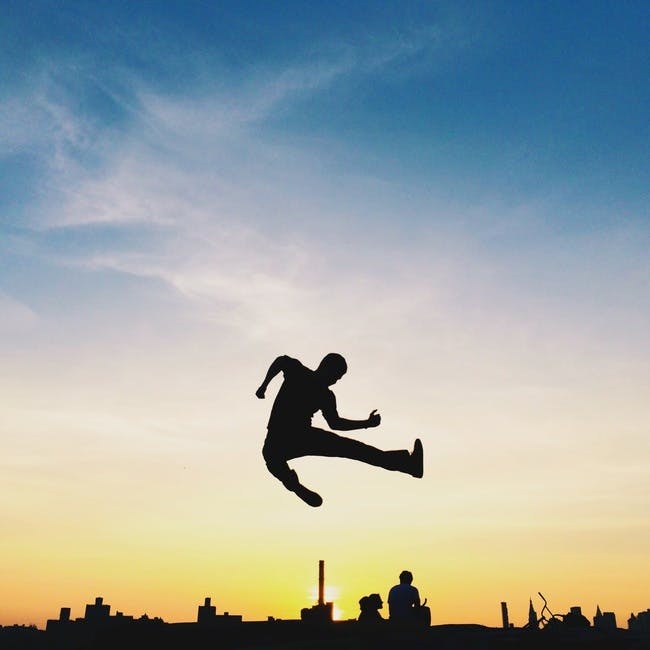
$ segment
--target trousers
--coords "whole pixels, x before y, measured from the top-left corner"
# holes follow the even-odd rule
[[[303,430],[287,432],[269,430],[263,448],[263,456],[269,471],[290,490],[299,482],[296,473],[288,466],[287,461],[298,457],[311,456],[338,457],[352,459],[393,471],[407,471],[407,466],[410,455],[407,450],[398,450],[384,451],[360,441],[342,436],[329,431],[313,427],[309,427]]]

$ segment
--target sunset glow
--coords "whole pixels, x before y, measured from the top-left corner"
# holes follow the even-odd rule
[[[13,2],[0,23],[0,395],[0,623],[44,623],[67,605],[75,618],[99,595],[115,610],[192,622],[204,598],[245,620],[295,619],[316,601],[317,560],[326,560],[326,597],[340,619],[357,618],[361,596],[377,592],[384,599],[405,568],[431,607],[433,623],[499,624],[501,600],[518,626],[527,620],[528,601],[542,591],[556,612],[579,604],[590,619],[598,606],[616,613],[619,624],[650,605],[650,336],[649,106],[647,3],[525,3],[511,2],[303,3],[67,2]],[[339,458],[301,458],[291,463],[307,486],[324,496],[321,508],[308,508],[268,473],[261,452],[269,414],[282,377],[273,380],[263,401],[253,395],[273,358],[286,353],[313,369],[332,350],[344,354],[350,370],[333,388],[342,417],[363,418],[378,408],[383,424],[351,435],[383,449],[410,449],[416,436],[424,443],[425,471],[422,480]]]

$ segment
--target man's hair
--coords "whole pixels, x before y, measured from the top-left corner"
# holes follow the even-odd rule
[[[413,576],[411,572],[407,570],[405,570],[400,573],[399,577],[400,583],[404,583],[411,584],[413,580]]]
[[[343,356],[337,353],[329,353],[324,356],[319,365],[318,369],[325,369],[329,371],[333,371],[341,376],[347,372],[347,363]]]

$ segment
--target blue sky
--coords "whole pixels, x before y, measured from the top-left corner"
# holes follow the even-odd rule
[[[127,127],[137,107],[132,84],[142,83],[153,92],[186,96],[227,86],[241,89],[263,74],[303,66],[332,75],[324,87],[300,90],[257,125],[267,136],[344,141],[356,153],[366,154],[361,162],[373,171],[393,177],[408,174],[421,182],[432,174],[452,182],[451,191],[481,195],[503,186],[510,196],[553,193],[559,186],[576,209],[603,206],[629,217],[642,208],[647,179],[648,44],[645,35],[648,18],[646,3],[499,3],[381,3],[315,3],[231,3],[114,3],[110,4],[23,2],[8,7],[3,25],[3,93],[9,96],[43,73],[53,76],[52,94],[74,94],[79,112],[102,128]],[[24,173],[37,161],[19,154],[3,164],[5,182],[25,186]],[[85,164],[97,163],[91,150],[76,151]],[[579,215],[562,214],[563,222],[580,221]]]
[[[414,538],[437,539],[468,553],[479,534],[496,554],[505,540],[525,546],[532,557],[509,586],[526,607],[530,587],[514,583],[551,573],[567,603],[575,583],[588,584],[565,552],[564,537],[593,545],[598,565],[611,573],[622,553],[633,567],[647,550],[648,439],[649,173],[648,3],[638,2],[201,3],[197,2],[80,3],[23,1],[4,3],[0,31],[0,352],[5,371],[0,387],[7,400],[1,423],[3,494],[21,494],[22,501],[0,500],[0,514],[14,525],[15,556],[50,514],[40,490],[80,502],[92,515],[98,538],[79,526],[72,506],[49,524],[62,549],[102,548],[102,533],[126,552],[135,520],[143,550],[169,528],[169,510],[181,519],[189,540],[208,549],[220,529],[203,516],[213,494],[239,494],[239,502],[222,504],[221,523],[246,540],[239,504],[264,512],[258,533],[283,544],[283,532],[272,519],[291,520],[297,534],[337,529],[348,515],[347,539],[359,549],[388,518]],[[431,469],[418,493],[375,474],[342,466],[335,478],[317,461],[305,464],[308,485],[322,481],[327,505],[315,520],[274,491],[259,456],[268,404],[250,400],[269,361],[284,352],[312,364],[332,349],[347,355],[351,376],[336,386],[344,416],[381,409],[386,419],[375,441],[384,448],[405,445],[421,431]],[[629,610],[646,608],[639,589],[613,577],[607,587]],[[34,552],[53,585],[62,579],[57,544]],[[444,603],[449,620],[464,620],[462,593]],[[421,560],[420,574],[434,585],[439,568]],[[504,559],[485,553],[484,576]],[[107,572],[126,583],[132,574],[121,565]],[[346,489],[351,483],[362,493],[357,510]],[[423,518],[440,528],[425,531],[412,522]],[[385,532],[395,553],[406,542]],[[317,557],[316,543],[293,551]],[[277,566],[277,558],[264,555],[260,565]],[[228,554],[212,562],[246,562]],[[87,556],[89,576],[99,566]],[[111,530],[100,514],[112,512]],[[353,563],[345,547],[338,557]]]
[[[2,118],[3,127],[1,215],[5,253],[3,291],[17,301],[42,301],[53,292],[31,276],[61,275],[60,296],[100,292],[91,279],[69,267],[85,258],[114,251],[131,256],[163,248],[173,224],[188,224],[179,195],[203,188],[203,202],[217,201],[232,216],[225,221],[274,239],[331,242],[327,256],[354,246],[364,231],[375,248],[394,238],[401,252],[439,228],[491,255],[525,260],[536,253],[551,286],[568,282],[542,259],[564,241],[613,232],[632,248],[621,256],[631,261],[643,254],[647,233],[648,148],[647,7],[644,3],[445,3],[277,3],[75,3],[21,2],[9,6],[2,28]],[[168,175],[177,180],[176,197],[159,210],[150,204],[150,195],[160,196],[155,179]],[[141,176],[138,197],[117,190]]]

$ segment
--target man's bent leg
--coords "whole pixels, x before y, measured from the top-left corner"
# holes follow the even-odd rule
[[[263,448],[263,454],[267,467],[272,474],[281,481],[287,490],[293,492],[309,505],[316,507],[322,505],[322,498],[316,493],[308,489],[300,483],[296,472],[289,467],[287,463],[287,458],[276,450],[273,445],[269,445],[267,440]]]
[[[265,443],[263,450],[263,456],[269,471],[279,480],[280,480],[287,489],[292,491],[299,482],[296,472],[290,469],[284,456],[274,450],[272,446]]]

